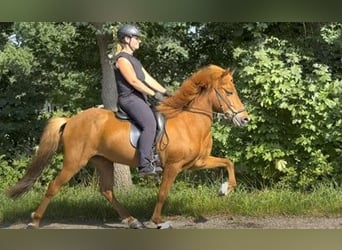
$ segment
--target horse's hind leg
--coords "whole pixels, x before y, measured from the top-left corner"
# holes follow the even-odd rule
[[[98,171],[100,184],[100,191],[103,196],[107,199],[112,206],[117,212],[122,220],[128,223],[130,228],[142,228],[143,226],[138,220],[131,216],[127,210],[121,205],[115,197],[113,193],[114,176],[113,175],[113,163],[106,159],[105,158],[96,156],[90,160],[91,163],[96,169]]]
[[[40,204],[36,211],[31,214],[32,222],[27,226],[30,228],[38,228],[41,220],[52,198],[56,195],[63,185],[65,185],[85,164],[77,166],[74,165],[74,161],[69,161],[64,160],[63,167],[58,176],[52,181],[51,181],[45,194],[45,196],[43,200]]]

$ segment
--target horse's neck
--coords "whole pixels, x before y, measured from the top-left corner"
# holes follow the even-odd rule
[[[184,118],[188,122],[188,126],[191,127],[196,126],[196,128],[201,127],[201,131],[205,134],[210,133],[212,124],[213,114],[212,109],[207,100],[208,99],[198,99],[198,100],[194,102],[187,108],[183,111],[184,112]]]
[[[208,99],[209,98],[199,98],[193,102],[186,110],[193,113],[200,116],[197,117],[200,119],[205,117],[202,116],[205,116],[210,119],[210,124],[212,121],[213,117],[213,113],[212,109],[211,104]]]
[[[161,104],[158,108],[159,111],[164,114],[167,119],[180,119],[185,118],[189,115],[193,116],[197,119],[204,119],[204,121],[203,122],[208,120],[211,125],[213,115],[212,106],[208,97],[206,96],[201,96],[191,101],[193,102],[189,103],[185,106],[180,106],[175,108],[171,105],[165,105]]]

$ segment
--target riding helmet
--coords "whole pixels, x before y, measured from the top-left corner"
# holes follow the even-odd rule
[[[117,37],[119,40],[119,41],[124,43],[125,42],[124,37],[126,36],[131,38],[131,37],[135,36],[140,37],[141,35],[140,31],[139,30],[136,26],[127,24],[120,27],[117,33]]]

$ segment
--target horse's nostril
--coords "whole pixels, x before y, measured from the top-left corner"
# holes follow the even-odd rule
[[[245,125],[247,125],[249,121],[249,118],[248,117],[244,117],[242,120],[242,124]]]

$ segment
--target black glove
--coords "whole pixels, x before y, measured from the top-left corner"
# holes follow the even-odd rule
[[[167,90],[165,93],[162,94],[166,97],[168,97],[172,96],[172,93],[171,92]]]
[[[153,98],[159,102],[160,102],[164,99],[164,95],[162,93],[158,92],[156,92],[154,96],[153,94]]]

